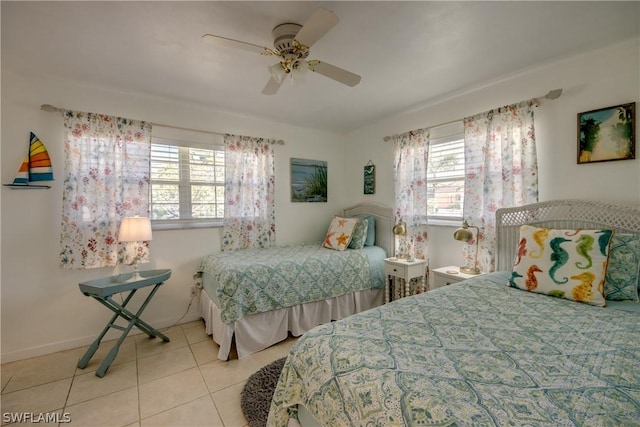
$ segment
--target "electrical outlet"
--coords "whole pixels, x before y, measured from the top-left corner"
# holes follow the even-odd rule
[[[196,295],[197,289],[198,288],[194,285],[193,284],[190,288],[190,294],[192,297]]]

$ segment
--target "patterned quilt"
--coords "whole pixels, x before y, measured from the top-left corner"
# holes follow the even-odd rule
[[[268,426],[286,426],[288,418],[296,416],[296,404],[303,404],[323,426],[472,426],[640,426],[640,314],[593,306],[507,287],[506,273],[495,273],[413,297],[409,297],[312,330],[298,340],[287,359],[272,401]]]
[[[250,314],[326,299],[358,291],[384,287],[384,268],[382,260],[379,266],[370,266],[369,259],[365,250],[354,250],[338,251],[324,248],[318,243],[224,252],[208,256],[202,261],[199,271],[211,274],[218,284],[216,293],[223,322],[230,323]]]

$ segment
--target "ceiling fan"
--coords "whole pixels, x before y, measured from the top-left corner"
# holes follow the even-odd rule
[[[286,23],[276,26],[272,31],[274,49],[213,34],[206,34],[202,36],[203,40],[219,43],[268,56],[275,56],[280,58],[280,62],[268,67],[271,77],[261,92],[269,96],[276,93],[287,76],[291,75],[294,80],[302,80],[308,69],[312,71],[352,87],[360,82],[361,76],[325,62],[318,60],[307,60],[309,53],[309,48],[338,23],[338,18],[333,12],[319,7],[303,26],[293,23]]]

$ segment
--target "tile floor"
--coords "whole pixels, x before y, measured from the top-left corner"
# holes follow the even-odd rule
[[[127,337],[113,363],[103,378],[95,377],[95,371],[114,341],[104,342],[84,370],[75,366],[87,347],[4,364],[0,367],[2,425],[35,425],[31,423],[9,423],[6,414],[28,413],[33,415],[59,413],[58,420],[64,420],[66,413],[71,421],[60,426],[120,426],[133,427],[162,426],[210,426],[243,427],[248,424],[240,409],[240,393],[248,377],[263,366],[288,354],[296,338],[290,338],[275,346],[239,360],[234,356],[227,362],[217,359],[218,347],[205,332],[203,321],[196,321],[162,330],[170,339],[169,343],[140,334]]]

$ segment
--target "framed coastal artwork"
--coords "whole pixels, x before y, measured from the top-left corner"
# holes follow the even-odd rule
[[[635,102],[578,113],[577,122],[578,127],[577,134],[578,143],[577,156],[577,164],[618,160],[635,159]]]
[[[328,169],[326,161],[295,158],[290,158],[291,176],[291,202],[327,202],[327,175]]]

